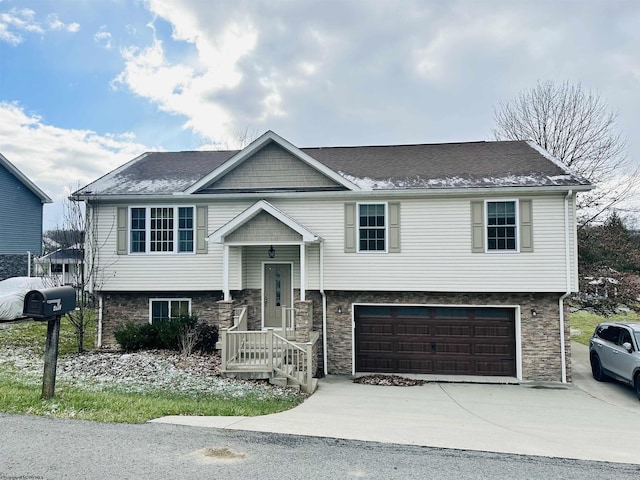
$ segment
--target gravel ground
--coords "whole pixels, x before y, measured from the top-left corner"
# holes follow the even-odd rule
[[[156,350],[131,353],[124,353],[116,351],[96,351],[67,355],[58,359],[56,380],[60,383],[94,391],[109,389],[128,392],[174,391],[189,394],[216,394],[227,397],[241,397],[249,394],[270,397],[277,396],[298,395],[291,390],[273,386],[265,381],[247,381],[223,378],[219,375],[220,363],[219,355],[199,355],[195,354],[185,357],[173,351]],[[38,382],[42,380],[43,358],[29,349],[11,347],[0,349],[0,367],[4,366],[15,367],[28,379]]]

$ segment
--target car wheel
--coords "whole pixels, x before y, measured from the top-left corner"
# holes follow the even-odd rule
[[[640,399],[640,374],[637,374],[635,378],[635,388],[639,401]]]
[[[601,362],[598,356],[594,354],[590,358],[592,374],[594,379],[601,382],[607,379],[606,373],[605,375],[602,368]]]

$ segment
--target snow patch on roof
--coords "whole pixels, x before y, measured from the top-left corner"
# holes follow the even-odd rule
[[[526,143],[532,148],[539,152],[544,157],[552,162],[557,166],[566,172],[569,177],[578,178],[580,177],[573,172],[563,163],[561,161],[546,150],[531,140],[527,140]]]
[[[79,193],[84,194],[108,194],[112,195],[123,194],[171,194],[182,191],[194,183],[198,178],[184,179],[185,178],[176,179],[170,179],[136,180],[127,176],[114,175],[112,176],[104,177],[89,185]]]
[[[374,179],[369,177],[359,178],[342,172],[338,172],[343,176],[363,190],[411,189],[409,188],[432,189],[494,187],[523,186],[562,186],[572,181],[573,176],[569,174],[564,175],[548,176],[540,174],[520,175],[506,175],[498,177],[464,177],[456,176],[432,179],[426,179],[419,176],[400,179]]]

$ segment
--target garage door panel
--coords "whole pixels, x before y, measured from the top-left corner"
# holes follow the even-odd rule
[[[512,335],[512,327],[507,324],[503,325],[480,325],[474,326],[473,336],[477,338],[481,337],[500,338],[509,339]]]
[[[438,325],[435,329],[436,336],[441,337],[468,337],[472,334],[471,326],[467,325]]]
[[[459,354],[468,355],[472,353],[472,348],[471,344],[459,343],[442,342],[437,344],[436,343],[435,354]]]
[[[449,374],[453,375],[460,374],[464,374],[471,371],[470,365],[472,364],[468,361],[462,360],[446,359],[434,361],[437,373],[444,374]]]
[[[361,344],[361,351],[364,353],[376,353],[380,354],[385,353],[390,353],[394,352],[394,342],[386,341],[388,342],[362,341]]]
[[[431,345],[422,341],[409,342],[403,341],[399,341],[397,344],[397,353],[429,353],[431,349]]]
[[[425,373],[431,373],[433,370],[433,365],[430,360],[410,359],[399,359],[397,362],[396,369],[387,373],[409,373],[417,371],[421,371]]]
[[[510,345],[498,344],[485,344],[481,343],[475,345],[475,353],[478,355],[489,356],[493,356],[497,355],[502,356],[507,356],[511,354],[511,350]]]
[[[362,324],[360,330],[362,334],[377,335],[389,335],[393,333],[393,325],[386,323],[379,323],[367,322]]]
[[[411,335],[428,336],[432,334],[431,325],[423,323],[407,324],[409,323],[398,323],[396,327],[396,331],[397,335],[404,335],[413,336]]]
[[[478,375],[495,376],[495,375],[502,376],[508,376],[512,375],[510,365],[506,362],[477,362],[477,366],[476,370]]]
[[[515,313],[513,309],[484,307],[382,307],[355,307],[356,332],[356,370],[360,372],[416,373],[515,376]]]

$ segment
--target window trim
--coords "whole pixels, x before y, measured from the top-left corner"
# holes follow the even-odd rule
[[[356,202],[355,227],[357,231],[356,242],[356,252],[364,254],[380,254],[389,253],[389,219],[388,202],[374,201],[368,202]],[[383,205],[384,209],[385,227],[384,225],[385,236],[384,240],[385,244],[384,250],[361,250],[360,245],[360,235],[361,231],[360,222],[360,205]]]
[[[155,204],[151,205],[132,205],[128,207],[128,212],[126,228],[127,244],[127,253],[134,256],[143,255],[189,255],[196,254],[197,246],[197,207],[195,204],[181,205],[162,205]],[[151,241],[151,208],[173,208],[173,251],[150,251]],[[145,209],[145,252],[140,252],[132,251],[131,244],[132,230],[131,226],[133,209]],[[180,241],[179,234],[180,230],[179,225],[179,214],[180,208],[192,208],[192,251],[179,251],[179,245]]]
[[[483,220],[484,224],[484,246],[485,253],[492,254],[513,254],[520,253],[521,228],[520,223],[520,206],[518,198],[497,198],[493,199],[485,199],[484,202]],[[515,223],[516,249],[489,249],[489,243],[488,232],[490,227],[488,219],[488,203],[499,203],[502,202],[514,202],[515,218]]]
[[[172,301],[179,301],[184,302],[184,301],[188,302],[189,308],[189,315],[192,315],[192,299],[185,297],[170,298],[160,297],[156,297],[154,298],[149,298],[148,309],[148,320],[149,324],[153,324],[153,302],[165,301],[169,303],[169,309],[170,311]]]

